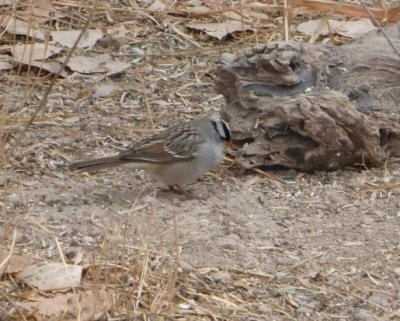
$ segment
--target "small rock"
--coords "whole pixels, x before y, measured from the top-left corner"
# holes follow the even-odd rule
[[[283,272],[277,272],[275,276],[275,278],[278,282],[282,282],[287,281],[289,277],[287,276],[289,275]]]
[[[231,281],[232,279],[231,275],[229,272],[225,271],[220,271],[213,273],[211,276],[212,280],[218,282],[227,283]]]
[[[124,236],[120,235],[114,235],[109,238],[109,243],[115,245],[120,245],[124,244],[125,240]]]
[[[146,195],[148,196],[144,197],[143,201],[148,204],[152,204],[157,203],[157,199],[150,195]]]
[[[97,45],[98,45],[104,48],[109,48],[115,51],[119,51],[121,47],[123,47],[129,45],[129,39],[125,37],[103,37],[97,41]]]
[[[400,276],[400,267],[398,267],[394,269],[394,273],[398,276]]]
[[[205,208],[199,208],[196,214],[198,215],[196,216],[206,216],[208,217],[210,215],[211,211],[208,207],[203,207]]]
[[[130,49],[130,53],[133,55],[139,56],[140,57],[144,57],[145,55],[144,51],[141,49],[137,47],[134,47]]]
[[[0,175],[0,186],[3,186],[4,185],[6,181],[5,177]]]
[[[380,294],[372,294],[372,295],[368,297],[368,300],[377,304],[383,307],[386,307],[390,305],[390,303],[388,297],[385,296]]]
[[[360,309],[359,312],[356,313],[354,317],[355,317],[355,320],[362,321],[373,321],[374,319],[373,315],[368,311],[363,309]]]
[[[118,89],[118,86],[114,85],[103,84],[103,85],[98,86],[95,93],[94,94],[95,97],[107,97],[111,95],[112,93]]]
[[[302,306],[298,308],[297,311],[298,314],[307,315],[307,316],[312,314],[313,312],[310,308],[303,306]]]
[[[219,57],[219,61],[225,64],[230,64],[235,60],[237,56],[235,54],[229,53],[224,53]]]
[[[95,241],[93,237],[89,236],[85,236],[81,239],[87,244],[90,245],[94,244]]]
[[[271,313],[272,309],[269,306],[265,305],[260,305],[258,308],[259,313],[266,314],[267,314]]]
[[[196,67],[201,68],[206,68],[207,67],[207,63],[205,62],[198,62],[196,65]]]
[[[239,242],[240,238],[236,235],[234,234],[230,234],[230,235],[218,241],[217,244],[220,247],[226,250],[234,250],[238,248],[239,246]]]
[[[180,261],[180,267],[184,273],[185,272],[188,273],[192,271],[193,269],[193,267],[188,263],[184,261]]]

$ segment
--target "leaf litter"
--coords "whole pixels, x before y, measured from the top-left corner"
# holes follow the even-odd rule
[[[240,37],[228,41],[225,25],[229,4],[193,12],[187,11],[184,3],[147,12],[148,8],[118,7],[109,8],[104,1],[96,14],[103,18],[107,14],[114,22],[107,25],[104,19],[95,20],[96,30],[105,30],[113,24],[126,26],[126,36],[145,53],[145,59],[131,65],[129,46],[111,53],[90,45],[74,52],[71,66],[79,73],[69,71],[51,94],[44,114],[36,120],[21,143],[22,151],[7,168],[13,173],[8,184],[7,207],[14,217],[32,217],[35,223],[21,225],[25,237],[16,240],[12,252],[22,251],[47,262],[38,264],[24,259],[20,266],[11,259],[2,279],[2,298],[8,298],[0,306],[10,319],[28,315],[38,320],[68,316],[72,319],[93,320],[107,317],[116,318],[215,320],[285,320],[306,317],[310,320],[353,317],[366,313],[394,319],[399,315],[397,302],[398,234],[393,228],[398,208],[399,194],[380,178],[388,173],[380,169],[309,174],[278,172],[280,183],[244,175],[240,170],[218,171],[190,187],[208,194],[208,199],[183,202],[168,198],[141,174],[115,170],[95,175],[70,175],[64,165],[81,154],[99,152],[109,154],[126,147],[131,141],[157,131],[172,122],[217,113],[223,101],[212,94],[212,63],[218,59],[221,52],[235,52],[255,43],[282,39],[280,19],[284,11],[263,4],[245,3],[241,14],[248,19],[258,16],[270,19],[262,33],[249,33],[246,47],[242,42],[243,24],[238,30]],[[17,96],[14,111],[7,118],[6,125],[12,135],[26,123],[32,109],[43,96],[43,89],[38,82],[32,97],[23,105]],[[189,31],[189,24],[220,23],[217,28],[225,32],[217,48],[213,42]],[[122,78],[109,77],[119,86],[118,94],[95,96],[101,78],[113,70]],[[90,2],[54,3],[57,13],[66,9],[87,16]],[[55,56],[51,55],[42,47],[31,55],[41,63],[44,56],[58,62],[68,45],[49,44],[57,47]],[[399,164],[393,160],[386,169],[394,180],[400,177]],[[123,67],[103,67],[114,61],[124,63]],[[20,53],[21,60],[29,66],[33,60]],[[65,253],[66,263],[59,263],[59,251]],[[370,185],[384,186],[376,191],[369,191]],[[33,185],[22,185],[20,181],[38,181]],[[54,233],[61,239],[59,246],[54,242]],[[188,29],[175,29],[174,21]],[[370,294],[383,290],[383,298]],[[1,224],[12,228],[2,216]],[[72,19],[75,29],[83,26]],[[21,90],[18,81],[13,89]],[[25,30],[25,37],[34,35]],[[10,246],[5,240],[0,246]]]

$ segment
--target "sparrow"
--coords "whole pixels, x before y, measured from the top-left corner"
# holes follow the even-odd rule
[[[80,161],[68,165],[70,170],[89,171],[93,171],[117,166],[121,166],[144,170],[153,178],[169,186],[170,189],[186,194],[180,186],[201,177],[205,173],[217,166],[221,162],[223,155],[224,145],[230,143],[231,139],[231,133],[228,124],[220,118],[203,118],[195,120],[176,124],[157,134],[136,142],[132,144],[130,148],[114,156]]]

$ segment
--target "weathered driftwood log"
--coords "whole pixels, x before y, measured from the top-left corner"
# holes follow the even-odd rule
[[[240,54],[232,64],[217,68],[217,90],[224,95],[227,105],[222,111],[223,117],[230,122],[234,140],[240,148],[236,156],[237,162],[246,168],[265,166],[280,166],[304,170],[325,169],[332,169],[364,163],[379,163],[391,156],[400,156],[400,59],[389,45],[380,32],[374,32],[341,47],[280,42],[254,48]],[[400,48],[400,24],[387,30],[388,34],[397,47]]]

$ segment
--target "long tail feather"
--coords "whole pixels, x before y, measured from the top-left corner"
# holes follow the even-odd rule
[[[103,158],[80,161],[70,164],[69,167],[70,170],[91,171],[92,171],[118,166],[126,163],[126,161],[121,160],[119,156],[110,156],[112,157],[107,157]]]

